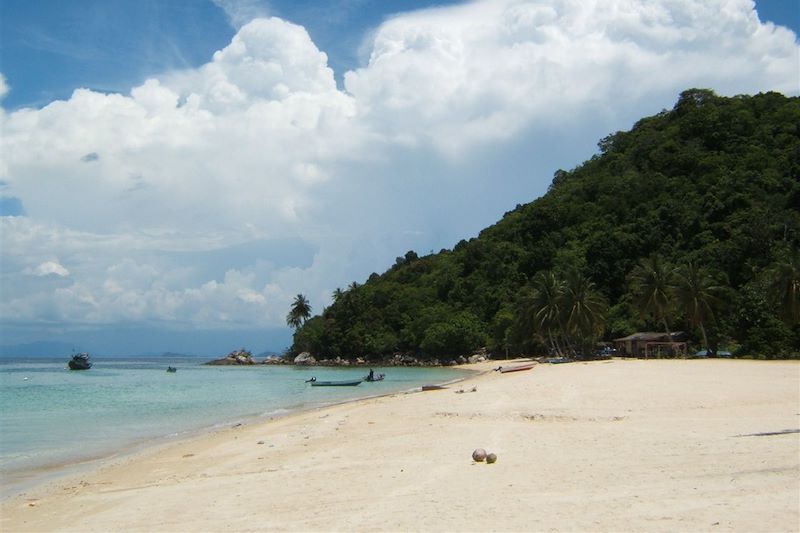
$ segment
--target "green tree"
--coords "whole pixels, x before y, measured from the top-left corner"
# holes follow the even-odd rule
[[[563,314],[563,322],[566,328],[566,332],[577,341],[584,352],[591,349],[594,341],[603,331],[605,316],[608,307],[607,303],[597,290],[594,283],[576,269],[570,269],[567,273],[564,280],[560,306]]]
[[[342,289],[337,287],[333,292],[332,294],[333,302],[337,303],[341,300],[345,293]]]
[[[290,310],[286,317],[287,326],[288,325],[296,330],[305,323],[305,322],[311,315],[311,311],[312,309],[306,297],[299,293],[295,298],[293,302]]]
[[[675,277],[675,282],[672,290],[676,303],[684,312],[688,321],[691,325],[700,328],[704,348],[710,350],[705,324],[715,320],[714,310],[719,307],[721,301],[719,296],[724,288],[714,280],[708,269],[690,262],[677,270]]]
[[[450,356],[465,355],[482,346],[485,341],[485,335],[481,322],[472,314],[468,312],[463,312],[447,318],[442,322],[431,325],[426,331],[420,347],[429,354],[436,356]]]
[[[767,271],[768,285],[767,289],[770,301],[778,308],[778,316],[787,324],[791,326],[800,323],[800,253],[799,249],[794,249],[773,265]]]
[[[656,320],[661,322],[667,335],[671,338],[671,332],[668,320],[670,315],[671,297],[673,291],[675,276],[674,268],[664,262],[659,255],[654,254],[644,259],[632,270],[629,278],[633,297],[633,304],[642,316],[652,315]]]
[[[526,322],[530,324],[531,330],[547,340],[551,350],[559,355],[563,354],[557,337],[563,332],[562,321],[562,296],[564,287],[563,281],[552,271],[537,272],[532,281],[532,294],[521,302],[521,314]]]

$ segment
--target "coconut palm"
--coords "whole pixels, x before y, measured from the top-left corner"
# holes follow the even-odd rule
[[[707,268],[698,266],[690,262],[677,270],[675,277],[675,283],[672,289],[673,296],[676,302],[684,312],[688,321],[691,325],[700,328],[704,347],[709,350],[708,338],[705,327],[706,322],[715,321],[714,310],[720,303],[720,295],[723,287],[714,280]]]
[[[796,249],[787,254],[767,271],[768,281],[768,294],[773,303],[777,306],[779,315],[787,324],[792,325],[800,323],[800,252]]]
[[[560,331],[561,313],[561,298],[563,287],[562,281],[551,271],[543,271],[536,274],[532,281],[533,293],[522,301],[522,314],[535,332],[547,339],[552,350],[560,354],[561,350],[556,335]]]
[[[583,343],[592,340],[601,334],[604,326],[607,304],[605,300],[596,289],[594,283],[575,268],[566,273],[561,302],[564,323],[569,334]]]
[[[334,303],[335,303],[341,300],[345,293],[342,289],[337,287],[334,291],[333,290],[332,296]]]
[[[306,297],[302,294],[298,294],[293,301],[291,308],[286,318],[287,325],[297,330],[311,315],[311,307]]]
[[[670,311],[672,291],[674,284],[674,268],[662,261],[659,255],[653,255],[644,259],[631,271],[629,279],[633,296],[633,303],[643,317],[647,315],[653,315],[656,320],[661,322],[667,335],[671,340],[671,333],[668,321]]]

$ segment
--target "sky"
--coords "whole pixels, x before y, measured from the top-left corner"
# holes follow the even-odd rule
[[[294,295],[304,293],[317,313],[330,304],[332,290],[384,271],[409,249],[424,256],[475,236],[516,206],[543,195],[557,169],[571,169],[596,153],[596,141],[612,132],[628,129],[640,118],[672,107],[682,89],[707,87],[724,96],[773,90],[796,96],[800,90],[799,3],[779,0],[486,0],[463,2],[348,0],[73,0],[2,0],[0,8],[0,345],[62,341],[97,353],[122,354],[176,352],[216,355],[244,346],[256,352],[285,349],[292,340],[284,319]]]

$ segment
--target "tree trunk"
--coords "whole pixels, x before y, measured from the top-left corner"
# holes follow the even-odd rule
[[[672,334],[666,319],[666,316],[662,316],[662,321],[668,338],[668,342],[672,343],[673,341]],[[674,353],[674,347],[671,343],[670,346],[672,348]]]
[[[712,351],[710,346],[709,345],[706,331],[702,322],[699,322],[699,326],[703,340],[704,346],[706,350],[706,354],[707,356],[711,356],[712,355]]]
[[[548,328],[548,335],[550,343],[551,350],[555,351],[556,355],[560,356],[560,350],[557,342],[553,335],[552,330]]]

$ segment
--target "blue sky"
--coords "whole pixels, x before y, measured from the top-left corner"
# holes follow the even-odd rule
[[[171,69],[198,66],[229,42],[235,31],[224,11],[210,0],[49,0],[4,0],[0,5],[0,69],[14,88],[5,101],[6,108],[44,105],[53,100],[68,98],[75,88],[86,87],[102,91],[125,92],[151,75]],[[379,0],[273,0],[253,3],[263,13],[281,17],[304,26],[320,49],[328,54],[330,64],[340,82],[342,73],[358,66],[361,46],[369,31],[393,14],[424,8],[458,3],[454,1],[394,0],[390,2]],[[800,2],[789,0],[759,0],[755,2],[760,19],[791,28],[796,34],[800,34]]]
[[[283,319],[294,294],[305,293],[317,312],[330,302],[331,291],[385,270],[408,249],[423,254],[449,247],[498,220],[505,212],[544,193],[555,170],[572,168],[595,153],[597,140],[674,104],[680,90],[703,86],[727,95],[773,90],[796,95],[800,78],[797,3],[772,0],[747,0],[628,1],[500,0],[431,3],[418,1],[104,0],[43,1],[6,0],[0,3],[0,129],[4,148],[0,154],[0,343],[63,342],[101,353],[180,351],[215,354],[246,346],[256,352],[283,349],[291,339]]]
[[[53,100],[68,98],[75,88],[86,87],[102,91],[124,92],[144,81],[149,76],[167,70],[197,66],[206,62],[215,51],[224,47],[236,32],[223,8],[208,0],[73,0],[66,2],[55,0],[4,0],[0,5],[0,60],[2,70],[14,87],[4,103],[9,108],[44,105]],[[338,75],[358,65],[360,47],[367,33],[392,14],[428,6],[454,4],[454,1],[428,2],[417,0],[394,0],[390,2],[378,0],[245,1],[254,13],[281,17],[304,26],[321,49],[328,54],[330,65]]]

